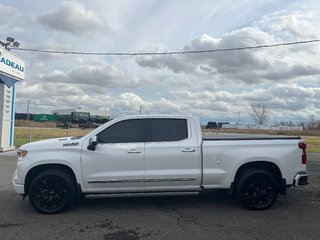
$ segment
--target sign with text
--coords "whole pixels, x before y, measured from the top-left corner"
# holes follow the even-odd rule
[[[9,51],[2,47],[0,47],[0,74],[3,74],[16,80],[20,81],[25,79],[25,61],[20,58],[16,56]]]

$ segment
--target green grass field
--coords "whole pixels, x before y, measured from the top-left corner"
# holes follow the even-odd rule
[[[55,128],[57,129],[35,128],[15,128],[15,132],[14,143],[16,147],[20,147],[22,145],[31,141],[32,142],[40,140],[52,138],[56,138],[70,136],[82,136],[88,133],[91,130],[70,129],[63,129]]]
[[[15,134],[14,143],[16,147],[19,147],[24,144],[30,142],[30,134],[31,136],[31,142],[45,139],[62,137],[71,136],[82,136],[88,133],[91,130],[69,129],[63,129],[55,128],[57,129],[52,128],[48,129],[44,128],[15,128]],[[304,137],[304,138],[307,145],[307,151],[310,152],[315,152],[319,153],[320,151],[320,137],[314,136],[308,136]]]
[[[320,151],[320,137],[304,137],[305,141],[307,144],[307,151],[310,152],[315,153],[319,153]]]

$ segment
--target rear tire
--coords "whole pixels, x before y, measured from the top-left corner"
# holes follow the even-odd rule
[[[236,183],[236,199],[246,207],[250,209],[257,210],[263,210],[268,208],[272,206],[276,200],[278,195],[278,186],[274,178],[268,171],[260,169],[247,169],[240,175]]]
[[[75,183],[72,177],[67,173],[63,171],[56,169],[52,169],[43,172],[34,178],[30,185],[29,190],[29,200],[34,209],[42,213],[48,214],[52,214],[60,212],[67,209],[73,205],[75,201],[76,195],[76,188]]]

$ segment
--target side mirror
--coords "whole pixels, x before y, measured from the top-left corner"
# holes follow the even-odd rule
[[[87,149],[93,151],[97,150],[96,149],[97,143],[98,145],[97,136],[94,136],[89,139],[89,143]]]

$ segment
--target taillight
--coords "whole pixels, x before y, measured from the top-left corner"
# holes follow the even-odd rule
[[[303,142],[300,142],[299,144],[299,148],[303,150],[302,159],[302,164],[307,164],[307,154],[306,152],[307,144]]]

